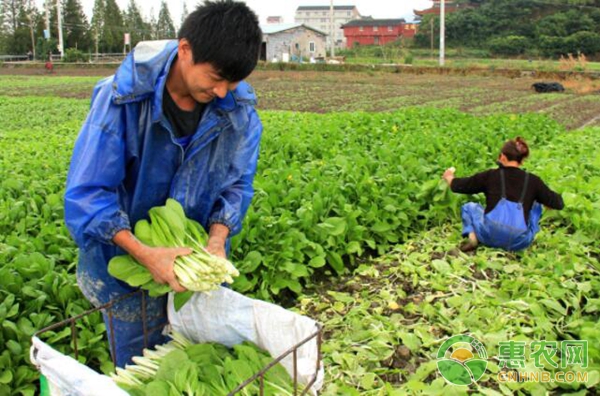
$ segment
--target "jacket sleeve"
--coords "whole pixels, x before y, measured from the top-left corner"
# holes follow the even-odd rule
[[[105,84],[100,83],[93,94],[91,109],[76,141],[68,174],[65,195],[65,221],[68,229],[80,248],[85,248],[91,239],[111,244],[115,234],[122,229],[130,229],[130,224],[127,216],[120,208],[116,191],[125,177],[125,145],[120,106],[112,105],[109,83]]]
[[[244,139],[241,141],[235,153],[233,167],[241,170],[241,176],[232,182],[228,187],[224,189],[215,203],[208,221],[209,229],[212,224],[217,223],[222,224],[228,227],[230,231],[230,237],[239,233],[242,227],[242,222],[249,207],[254,193],[253,184],[254,177],[256,172],[259,153],[260,140],[262,133],[263,127],[254,108],[250,108],[249,115],[249,122]]]
[[[490,172],[489,170],[474,175],[469,177],[459,178],[453,178],[451,185],[451,190],[456,193],[469,194],[485,193],[488,179]]]

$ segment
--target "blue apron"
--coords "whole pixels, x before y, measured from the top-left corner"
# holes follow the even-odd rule
[[[542,206],[535,201],[530,213],[529,218],[529,224],[526,224],[524,215],[523,202],[527,190],[529,179],[529,174],[526,175],[522,193],[518,202],[509,201],[506,197],[504,172],[501,168],[501,199],[490,213],[484,214],[484,209],[480,204],[468,203],[461,208],[463,227],[463,236],[467,236],[471,231],[475,233],[479,242],[490,247],[501,248],[508,251],[515,251],[522,250],[530,246],[539,230],[539,222],[542,212]]]

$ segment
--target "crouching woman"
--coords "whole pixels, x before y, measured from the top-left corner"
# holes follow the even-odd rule
[[[447,169],[442,176],[453,192],[465,194],[485,193],[486,206],[471,202],[463,205],[461,211],[463,230],[462,235],[469,239],[459,247],[464,252],[475,250],[479,243],[487,246],[512,251],[522,250],[530,246],[539,230],[539,223],[542,213],[542,205],[552,209],[562,209],[564,204],[561,196],[547,187],[539,177],[522,169],[523,161],[529,156],[529,148],[521,137],[506,142],[503,146],[497,162],[499,168],[487,170],[469,177],[455,178],[453,168]]]

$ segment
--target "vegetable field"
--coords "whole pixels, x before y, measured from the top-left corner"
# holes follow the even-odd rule
[[[241,273],[233,287],[242,293],[277,302],[320,321],[324,326],[325,395],[483,394],[488,395],[596,394],[600,383],[600,160],[594,148],[600,146],[600,129],[588,128],[569,132],[559,123],[541,114],[475,116],[452,109],[411,107],[384,113],[353,112],[320,114],[262,110],[260,115],[265,126],[253,201],[241,234],[233,240],[231,260]],[[0,395],[36,394],[38,374],[29,362],[30,337],[36,330],[90,308],[76,286],[75,272],[77,250],[64,225],[62,199],[72,147],[89,105],[87,100],[52,97],[0,97],[0,344]],[[522,135],[533,150],[526,167],[564,195],[565,211],[545,211],[540,234],[531,249],[516,255],[482,247],[469,256],[454,249],[460,239],[460,207],[467,197],[452,195],[441,181],[442,170],[454,165],[459,177],[491,167],[503,140]],[[585,382],[502,382],[497,379],[500,371],[499,342],[588,340],[588,367],[573,367],[571,371],[588,374]],[[449,385],[436,368],[436,354],[445,338],[468,333],[483,343],[490,359],[482,379],[467,387]],[[112,370],[101,317],[93,315],[78,325],[79,360],[107,373]],[[70,329],[50,334],[47,342],[69,353]],[[539,372],[527,350],[526,370]],[[562,370],[547,361],[544,369],[552,374]],[[559,350],[554,359],[566,358]]]
[[[488,76],[466,75],[411,74],[380,72],[321,72],[269,71],[257,70],[247,79],[259,94],[258,108],[262,110],[285,110],[321,113],[347,111],[389,112],[410,106],[422,106],[440,108],[455,108],[470,114],[481,115],[512,113],[543,113],[572,130],[584,126],[600,126],[600,83],[599,79],[573,78],[565,81],[560,80],[567,91],[556,94],[537,94],[530,86],[541,79],[527,74],[517,79],[498,76]],[[0,70],[0,92],[9,96],[53,96],[89,99],[91,90],[102,74],[110,76],[112,69],[96,70],[77,69],[58,70],[56,76],[39,76],[39,70]],[[35,73],[33,76],[1,75],[5,72]]]

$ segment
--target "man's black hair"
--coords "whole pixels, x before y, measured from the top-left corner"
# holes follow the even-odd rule
[[[215,0],[213,1],[206,1],[187,17],[180,28],[178,39],[186,39],[191,45],[194,63],[210,63],[224,79],[233,82],[241,81],[249,75],[256,66],[262,43],[262,34],[256,14],[244,3],[231,0]]]

